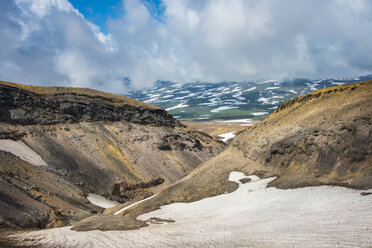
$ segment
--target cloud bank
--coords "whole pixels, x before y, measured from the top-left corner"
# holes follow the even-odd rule
[[[177,82],[204,81],[212,82],[225,81],[242,81],[262,79],[279,79],[299,77],[312,78],[337,77],[351,77],[372,73],[372,2],[367,0],[285,0],[281,1],[273,0],[162,0],[165,9],[160,18],[154,18],[145,2],[138,0],[123,0],[123,15],[117,19],[110,19],[107,23],[108,34],[102,33],[99,26],[89,22],[66,0],[1,0],[0,5],[0,80],[41,85],[55,85],[89,87],[118,93],[125,92],[124,79],[129,78],[134,86],[138,88],[149,87],[158,80],[167,80]]]

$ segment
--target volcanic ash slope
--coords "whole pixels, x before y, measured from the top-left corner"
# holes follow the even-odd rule
[[[224,144],[214,140],[207,135],[190,130],[175,119],[163,109],[125,97],[88,89],[55,87],[38,87],[4,82],[0,82],[0,226],[13,227],[53,227],[71,224],[93,214],[102,212],[104,209],[91,204],[86,197],[91,194],[100,195],[115,201],[128,202],[139,200],[152,195],[187,175],[200,164],[213,157],[224,149]]]

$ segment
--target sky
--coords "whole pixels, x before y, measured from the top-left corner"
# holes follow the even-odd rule
[[[86,87],[117,93],[125,92],[129,80],[134,88],[150,88],[158,80],[172,81],[176,83],[193,82],[249,81],[254,80],[305,78],[311,79],[330,78],[350,78],[372,73],[372,0],[208,0],[107,0],[103,1],[77,0],[0,0],[0,80],[36,85],[53,86],[51,85]]]
[[[99,1],[85,0],[70,0],[70,2],[74,8],[75,8],[83,15],[85,19],[99,26],[102,32],[108,33],[108,31],[105,24],[108,18],[113,18],[115,19],[120,17],[123,13],[122,4],[120,0],[103,0]]]

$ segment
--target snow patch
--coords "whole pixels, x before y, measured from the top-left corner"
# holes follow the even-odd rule
[[[330,83],[333,85],[337,85],[340,86],[338,85],[343,85],[346,83],[340,82],[334,82]],[[356,80],[358,80],[357,78]]]
[[[188,107],[190,105],[188,105],[184,102],[182,103],[181,103],[173,107],[172,107],[165,109],[167,111],[175,109],[180,108]]]
[[[251,115],[256,116],[262,116],[267,114],[270,112],[254,112],[256,113],[251,113]]]
[[[244,92],[252,91],[256,89],[256,87],[254,87],[244,90]]]
[[[114,215],[117,215],[122,212],[140,203],[148,200],[156,196],[156,195],[156,194],[149,197],[142,200],[136,202],[121,209],[115,212]]]
[[[217,113],[218,112],[225,110],[232,109],[236,109],[240,107],[226,106],[222,106],[220,107],[219,107],[210,111],[211,112]]]
[[[253,123],[252,119],[232,119],[234,120],[229,120],[217,121],[215,122],[226,123]]]
[[[164,100],[166,98],[170,98],[174,96],[175,95],[167,95],[163,96]]]
[[[87,197],[87,200],[94,205],[104,208],[109,208],[114,207],[120,204],[119,202],[110,200],[100,195],[90,193]]]
[[[257,176],[256,175],[246,176],[244,173],[236,171],[231,171],[229,175],[228,181],[237,182],[235,183],[241,184],[240,180],[247,178],[251,179],[250,183],[251,182],[252,182],[260,180],[261,179]]]
[[[21,140],[17,141],[10,140],[6,139],[2,139],[1,141],[0,139],[0,150],[1,150],[12,153],[14,155],[19,157],[23,160],[27,162],[36,166],[47,166],[46,162],[41,158],[41,156],[28,146],[22,141]]]
[[[235,133],[236,132],[227,132],[229,133],[225,133],[217,135],[218,137],[222,137],[219,139],[224,142],[226,142],[231,139],[232,139],[236,136]]]

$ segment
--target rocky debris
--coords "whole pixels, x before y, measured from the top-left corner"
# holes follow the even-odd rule
[[[16,141],[21,139],[27,134],[24,132],[20,132],[16,130],[12,131],[14,130],[10,130],[4,131],[0,130],[0,139],[8,139]]]
[[[361,192],[360,194],[361,196],[365,196],[372,195],[372,192]]]
[[[243,184],[250,182],[252,180],[249,178],[245,178],[238,180]]]
[[[172,223],[173,223],[176,221],[172,219],[165,219],[156,217],[152,217],[149,219],[144,221],[147,223],[153,224],[157,224]]]
[[[23,131],[19,130],[8,125],[0,122],[0,139],[8,139],[16,141],[22,139],[27,133]]]
[[[99,230],[103,231],[116,230],[132,230],[137,229],[148,226],[150,224],[156,224],[173,223],[176,221],[172,219],[165,219],[156,217],[152,217],[147,220],[141,221],[143,220],[138,220],[134,217],[117,215],[107,215],[95,215],[87,218],[74,224],[71,230],[78,231],[84,231]]]
[[[39,94],[8,83],[4,84],[0,82],[0,122],[11,124],[30,125],[40,124],[44,125],[62,123],[93,122],[100,121],[126,121],[132,123],[147,125],[149,124],[159,126],[184,126],[164,110],[159,108],[143,106],[136,106],[125,102],[119,103],[111,98],[98,95],[84,94],[78,94],[71,90],[66,90],[62,93]]]
[[[126,182],[122,182],[114,184],[112,192],[112,195],[122,197],[128,200],[129,199],[135,199],[134,195],[137,198],[142,198],[142,199],[152,195],[149,191],[143,190],[148,188],[157,186],[163,183],[164,183],[164,179],[160,178],[158,178],[152,180],[148,182],[142,182],[134,184],[130,184]]]
[[[163,183],[165,179],[159,178],[156,179],[154,179],[148,182],[142,182],[135,184],[129,184],[125,182],[122,182],[114,185],[113,194],[114,195],[118,192],[120,193],[124,191],[125,190],[134,190],[140,188],[147,188],[159,185]],[[119,191],[118,189],[119,187]]]
[[[187,135],[173,134],[168,134],[162,137],[162,140],[158,143],[157,144],[157,148],[161,150],[167,151],[176,150],[184,150],[186,149],[190,151],[197,149],[198,150],[203,150],[203,147],[204,148],[199,139],[189,133]]]
[[[126,216],[112,215],[95,215],[88,218],[78,222],[74,224],[71,230],[78,231],[84,231],[99,230],[103,231],[116,230],[132,230],[137,229],[148,226],[145,221],[138,220],[134,218]]]

